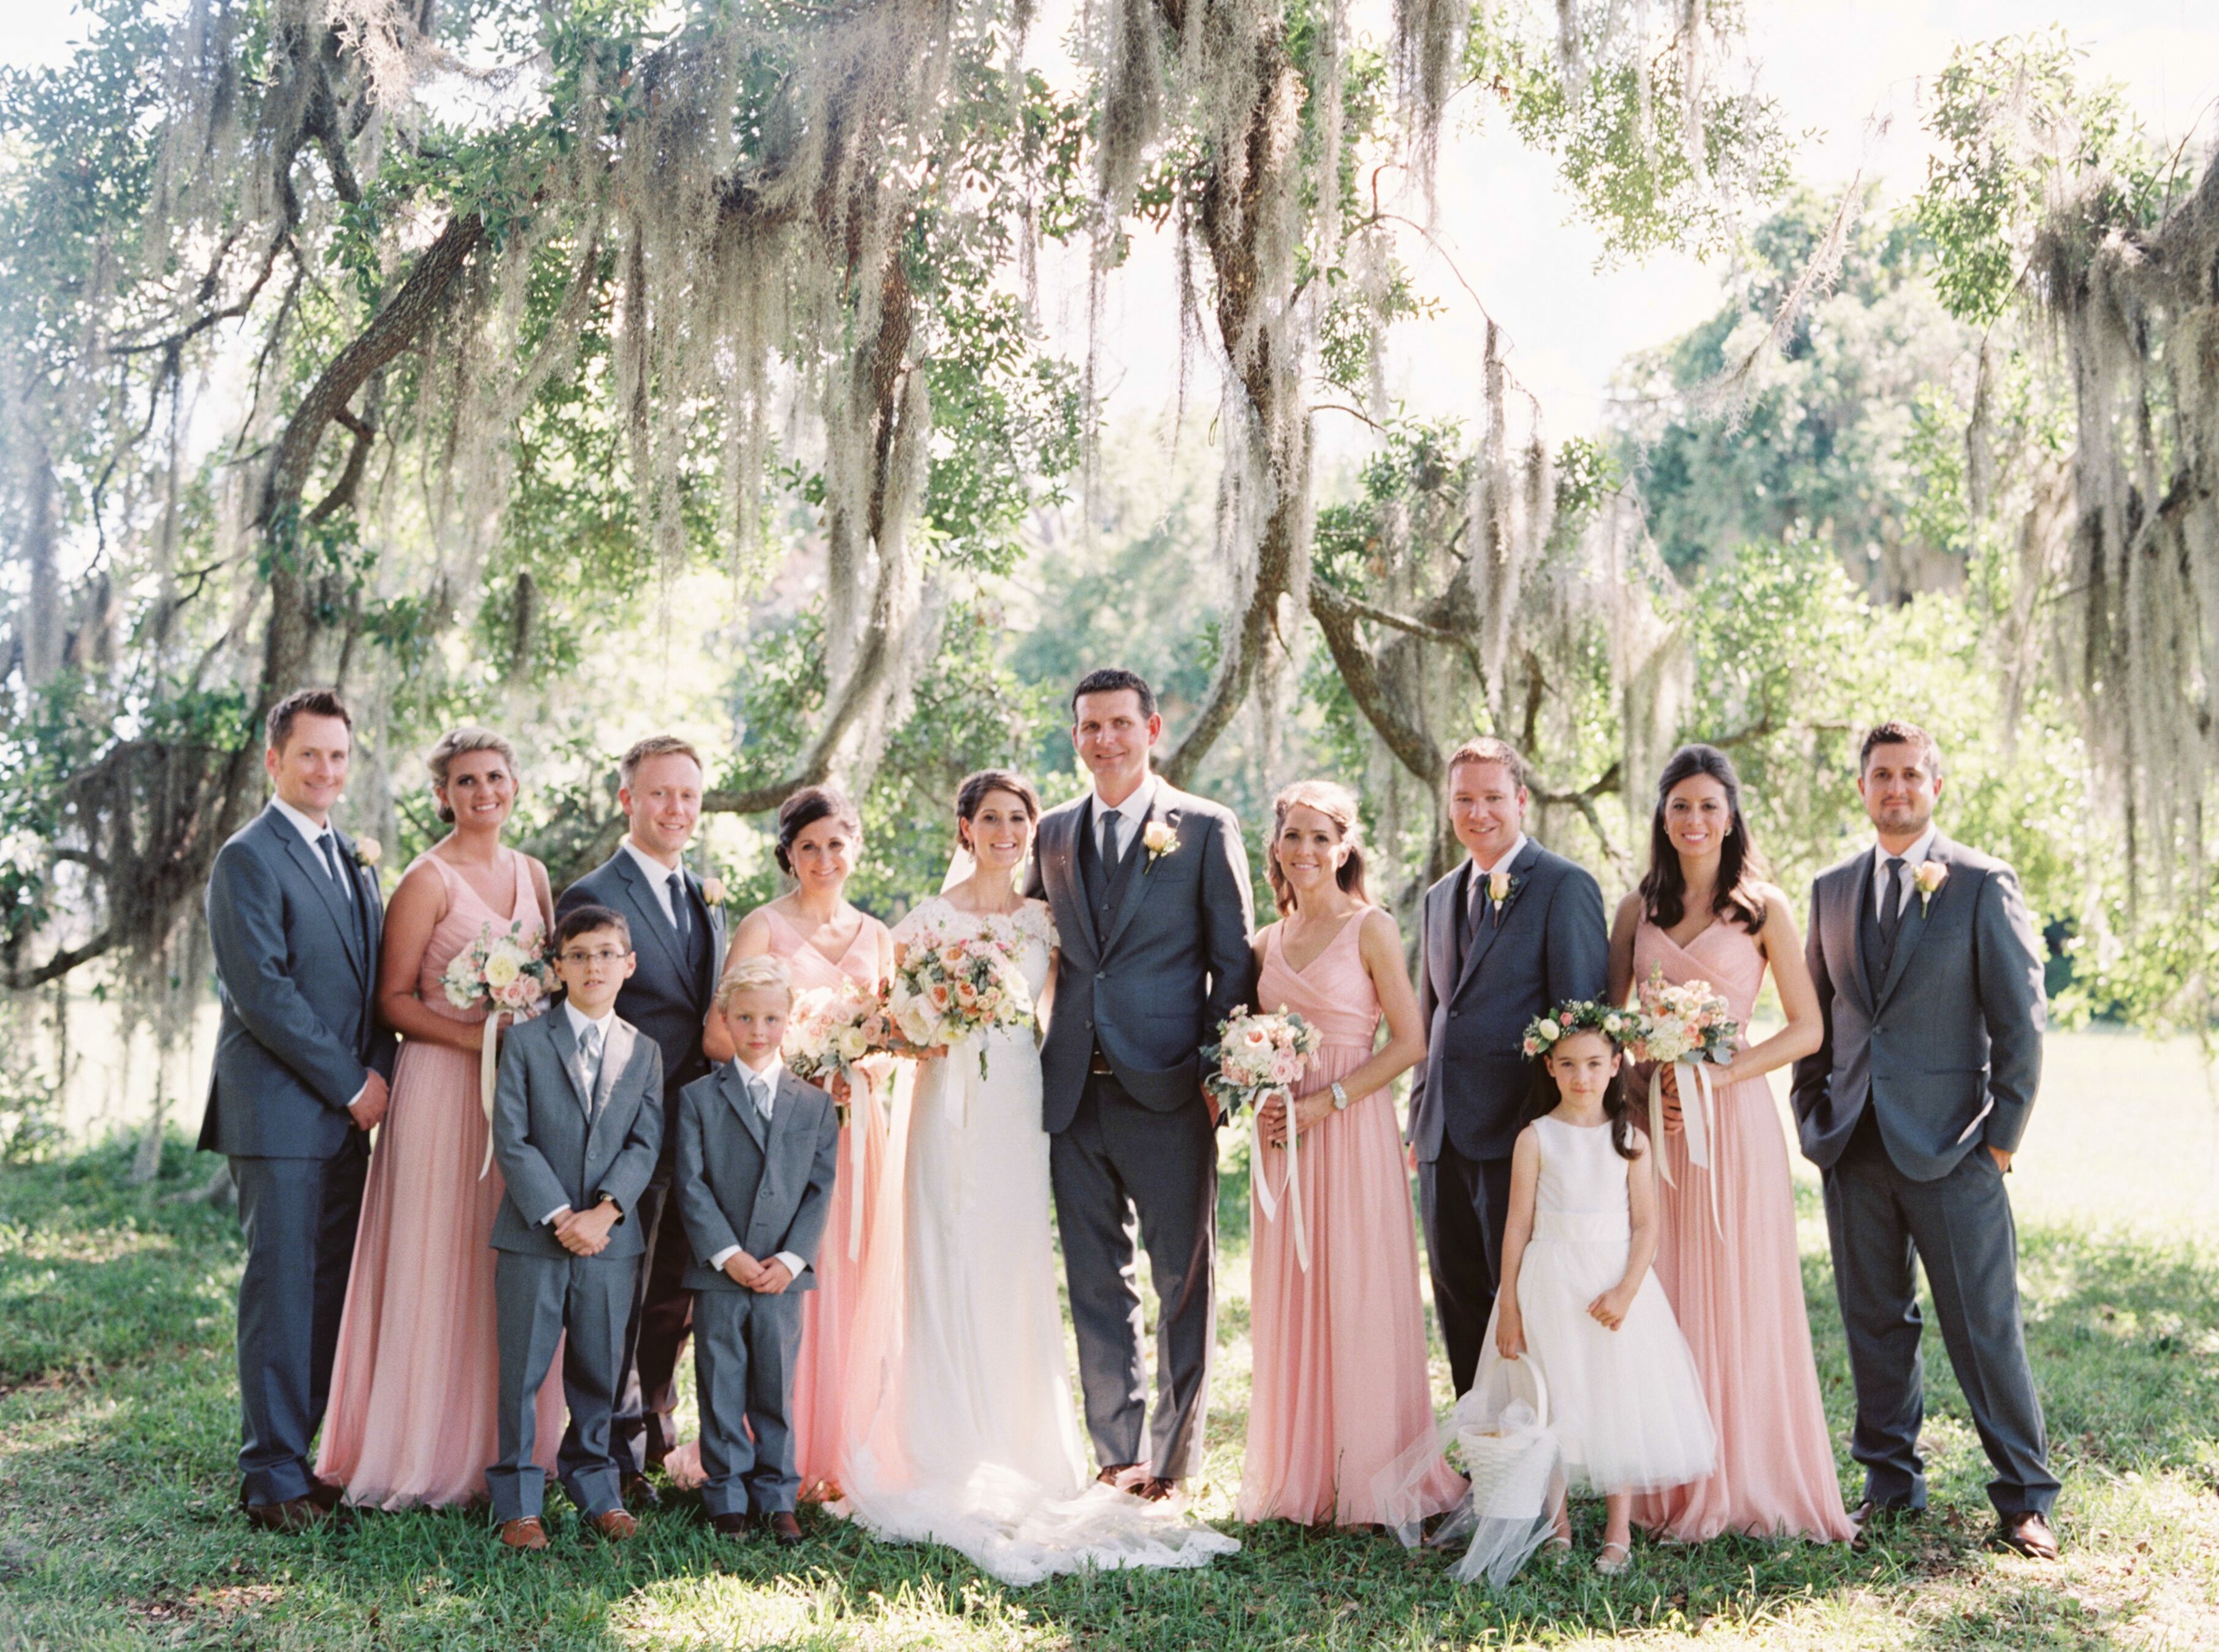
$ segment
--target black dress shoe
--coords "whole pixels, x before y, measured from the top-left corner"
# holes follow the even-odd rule
[[[658,1491],[646,1475],[640,1474],[624,1474],[620,1481],[620,1497],[626,1506],[635,1510],[661,1507],[662,1500]]]
[[[749,1535],[752,1524],[749,1515],[734,1512],[712,1515],[710,1520],[711,1526],[720,1535],[735,1537],[742,1537]]]
[[[312,1477],[307,1500],[328,1513],[339,1510],[344,1503],[345,1487],[334,1481]]]
[[[2054,1532],[2043,1515],[2037,1512],[2027,1511],[2002,1518],[1998,1536],[2004,1543],[2027,1558],[2054,1562],[2060,1556]]]
[[[795,1514],[789,1511],[778,1511],[764,1515],[760,1518],[781,1548],[797,1547],[804,1543],[805,1537]]]

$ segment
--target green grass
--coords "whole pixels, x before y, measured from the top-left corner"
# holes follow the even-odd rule
[[[532,1560],[501,1554],[482,1521],[458,1513],[380,1515],[292,1540],[249,1531],[233,1508],[235,1419],[229,1319],[240,1252],[230,1216],[169,1199],[206,1170],[180,1145],[152,1189],[124,1187],[128,1148],[103,1148],[40,1166],[0,1170],[0,1646],[322,1648],[1329,1648],[1694,1642],[1706,1648],[2187,1648],[2219,1645],[2219,1260],[2207,1240],[2066,1220],[2029,1223],[2023,1235],[2030,1341],[2062,1479],[2063,1564],[2039,1568],[1989,1547],[1985,1463],[1935,1337],[1929,1339],[1933,1510],[1865,1550],[1725,1539],[1692,1550],[1639,1544],[1629,1574],[1607,1581],[1589,1571],[1601,1507],[1584,1506],[1576,1562],[1537,1562],[1501,1594],[1450,1584],[1442,1561],[1377,1537],[1270,1525],[1240,1531],[1244,1551],[1197,1573],[1074,1577],[1029,1591],[1004,1590],[947,1551],[882,1546],[819,1514],[795,1554],[715,1540],[683,1499],[645,1520],[641,1540],[616,1550],[587,1545],[560,1519],[552,1554]],[[1229,1175],[1224,1360],[1200,1510],[1222,1519],[1238,1479],[1246,1386],[1245,1182]],[[1831,1422],[1845,1434],[1850,1396],[1812,1188],[1798,1184],[1810,1309]]]

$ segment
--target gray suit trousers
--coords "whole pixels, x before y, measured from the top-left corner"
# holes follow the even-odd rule
[[[501,1250],[496,1258],[496,1317],[499,1345],[498,1459],[485,1474],[496,1522],[541,1515],[544,1475],[536,1463],[537,1397],[565,1332],[563,1381],[569,1421],[557,1456],[556,1475],[571,1502],[588,1518],[622,1506],[618,1466],[612,1453],[612,1425],[615,1391],[621,1369],[626,1318],[642,1258],[564,1257],[558,1258]]]
[[[1936,1181],[1912,1181],[1893,1164],[1868,1110],[1837,1162],[1822,1175],[1837,1292],[1859,1403],[1851,1455],[1867,1469],[1866,1496],[1879,1504],[1924,1507],[1926,1488],[1918,1442],[1923,1421],[1922,1326],[1913,1258],[1924,1264],[1949,1358],[1995,1473],[1987,1487],[1992,1503],[2004,1517],[2030,1510],[2048,1516],[2060,1486],[2047,1467],[2044,1423],[2026,1354],[2017,1283],[2015,1228],[2001,1172],[1989,1152],[1976,1148]]]
[[[703,1467],[707,1477],[702,1494],[704,1509],[711,1515],[792,1512],[797,1508],[799,1481],[791,1411],[792,1383],[802,1328],[800,1294],[764,1295],[745,1290],[703,1289],[695,1294],[693,1332]]]
[[[313,1478],[310,1448],[324,1415],[366,1177],[367,1137],[351,1129],[339,1152],[329,1158],[235,1157],[229,1158],[247,1255],[239,1295],[237,1351],[243,1419],[240,1463],[245,1502],[258,1506],[308,1496]]]
[[[1090,1435],[1103,1466],[1147,1462],[1154,1475],[1177,1479],[1197,1474],[1202,1465],[1209,1357],[1215,1340],[1215,1233],[1217,1177],[1215,1136],[1200,1104],[1166,1114],[1143,1109],[1111,1075],[1091,1075],[1072,1123],[1051,1138],[1051,1173],[1078,1352]],[[1146,1395],[1145,1322],[1135,1266],[1135,1221],[1159,1301],[1156,1409],[1143,1450]]]

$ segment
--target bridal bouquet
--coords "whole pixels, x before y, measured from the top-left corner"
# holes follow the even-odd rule
[[[486,1009],[488,1020],[481,1053],[482,1108],[490,1127],[497,1080],[498,1028],[502,1015],[519,1020],[534,1015],[556,986],[553,966],[543,937],[526,937],[520,918],[499,935],[490,922],[482,926],[477,937],[451,959],[440,978],[448,1002],[458,1009]],[[480,1180],[491,1164],[490,1129]]]
[[[783,1043],[783,1059],[798,1078],[814,1083],[850,1075],[850,1070],[867,1056],[888,1046],[892,1030],[885,1006],[875,991],[851,978],[835,988],[810,989],[796,995]],[[844,1123],[848,1109],[835,1100]]]
[[[1030,991],[1010,949],[991,935],[959,935],[929,926],[912,937],[890,984],[884,1013],[893,1031],[918,1049],[951,1046],[974,1034],[1000,1028],[1032,1030],[1037,1022]],[[982,1045],[979,1055],[981,1074],[985,1074],[986,1053]]]
[[[1663,1131],[1662,1073],[1668,1065],[1674,1069],[1690,1165],[1709,1170],[1716,1133],[1713,1091],[1707,1068],[1730,1063],[1740,1025],[1731,1016],[1730,1002],[1706,979],[1674,983],[1664,980],[1661,966],[1655,967],[1639,991],[1644,1030],[1631,1047],[1637,1059],[1655,1064],[1650,1090],[1650,1133],[1652,1142],[1662,1140]],[[1710,1198],[1714,1226],[1723,1233],[1716,1175],[1710,1177]],[[1660,1155],[1656,1168],[1669,1186],[1674,1182],[1669,1164]]]
[[[1265,1219],[1276,1221],[1281,1191],[1287,1195],[1299,1266],[1307,1273],[1309,1263],[1297,1171],[1297,1139],[1292,1110],[1292,1088],[1322,1042],[1320,1032],[1295,1011],[1248,1013],[1241,1005],[1221,1025],[1219,1043],[1202,1050],[1204,1088],[1229,1110],[1247,1107],[1250,1124],[1252,1176]],[[1285,1145],[1286,1173],[1279,1190],[1271,1189],[1257,1114],[1258,1105],[1274,1091],[1288,1098],[1288,1126]]]

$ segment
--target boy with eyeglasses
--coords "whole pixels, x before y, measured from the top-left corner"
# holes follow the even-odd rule
[[[544,1474],[535,1463],[536,1396],[563,1338],[563,1386],[571,1423],[557,1457],[556,1474],[571,1501],[601,1539],[624,1540],[637,1529],[622,1505],[619,1468],[612,1446],[612,1420],[630,1307],[646,1242],[633,1213],[656,1164],[662,1134],[662,1053],[615,1012],[616,994],[637,966],[627,920],[611,909],[587,904],[559,917],[552,941],[563,999],[549,1013],[510,1030],[503,1041],[491,1130],[494,1152],[507,1184],[490,1237],[496,1251],[499,1458],[486,1476],[503,1544],[531,1551],[548,1547],[541,1515]]]

